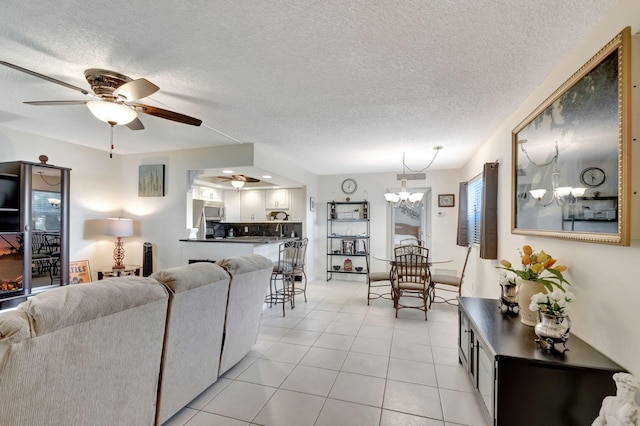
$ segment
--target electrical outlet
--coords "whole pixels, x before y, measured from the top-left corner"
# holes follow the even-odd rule
[[[247,233],[248,233],[248,226],[245,226],[244,228],[244,232]]]

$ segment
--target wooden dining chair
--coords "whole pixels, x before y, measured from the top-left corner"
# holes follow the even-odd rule
[[[392,300],[392,294],[391,271],[371,271],[369,257],[369,253],[365,242],[363,241],[364,248],[366,255],[365,254],[367,273],[368,294],[367,303],[369,305],[371,300],[380,298]]]
[[[409,308],[423,310],[425,315],[425,320],[427,320],[427,316],[430,285],[430,275],[428,263],[428,249],[423,247],[415,246],[401,246],[394,249],[395,258],[393,270],[392,285],[393,298],[396,311],[396,318],[400,309]],[[403,298],[416,299],[420,299],[420,304],[404,304]]]
[[[457,296],[461,296],[461,292],[464,276],[472,246],[468,245],[467,251],[463,267],[459,276],[454,275],[434,274],[431,277],[431,285],[429,307],[433,302],[438,303],[445,303],[453,305],[457,305],[457,301],[456,297],[451,298],[447,298],[437,295],[435,291],[445,291],[457,293]]]

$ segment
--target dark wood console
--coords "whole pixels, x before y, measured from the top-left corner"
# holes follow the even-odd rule
[[[464,297],[459,300],[459,360],[468,372],[489,423],[493,425],[537,426],[541,425],[576,426],[590,425],[597,416],[604,396],[616,394],[616,387],[612,377],[614,373],[626,370],[574,335],[569,338],[566,352],[542,350],[535,341],[536,336],[533,327],[524,326],[517,315],[501,313],[498,300]]]

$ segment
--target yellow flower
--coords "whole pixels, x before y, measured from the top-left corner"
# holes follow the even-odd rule
[[[533,253],[533,249],[528,245],[524,245],[523,248],[523,252],[527,255],[531,255]]]
[[[512,264],[508,261],[504,259],[503,258],[500,262],[501,265],[507,268],[511,268]]]
[[[554,269],[559,272],[562,272],[567,270],[567,266],[563,265],[558,265],[553,268]]]
[[[524,255],[523,255],[521,259],[521,263],[524,265],[531,263],[531,259],[530,255],[526,254]]]
[[[536,263],[531,266],[531,269],[535,274],[539,274],[544,268],[544,264],[542,263]]]

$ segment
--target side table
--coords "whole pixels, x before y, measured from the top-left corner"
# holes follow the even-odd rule
[[[137,265],[125,265],[125,269],[112,269],[112,267],[108,267],[98,268],[97,272],[98,274],[98,280],[102,280],[104,278],[114,277],[129,276],[135,275],[139,277],[140,273],[141,266]]]

